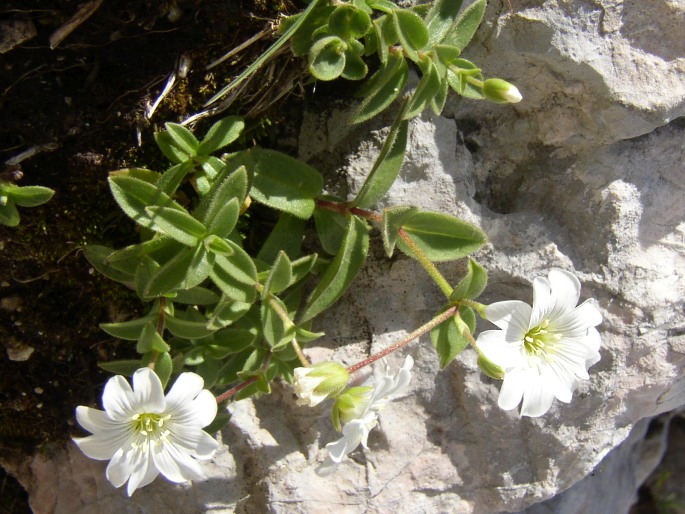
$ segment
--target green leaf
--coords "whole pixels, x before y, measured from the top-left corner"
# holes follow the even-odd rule
[[[389,0],[367,0],[367,4],[372,8],[376,10],[379,10],[386,13],[390,13],[398,7],[394,3]]]
[[[486,270],[472,259],[469,259],[467,273],[460,281],[454,289],[450,296],[450,301],[457,301],[465,298],[470,299],[475,299],[480,295],[487,285],[487,274]]]
[[[4,205],[0,203],[0,223],[10,227],[14,227],[18,225],[20,221],[20,216],[15,204],[13,200],[8,198],[7,202]]]
[[[108,257],[113,254],[114,250],[108,247],[97,245],[86,245],[83,249],[84,254],[89,263],[101,274],[111,279],[125,284],[130,286],[134,283],[136,268],[138,264],[137,259],[133,259],[122,263],[109,262]]]
[[[223,298],[215,307],[207,323],[207,328],[216,330],[227,326],[235,322],[247,313],[251,307],[251,303],[236,301],[229,298]]]
[[[287,213],[281,213],[277,222],[259,252],[257,258],[262,261],[267,262],[273,262],[280,251],[284,251],[290,259],[295,259],[300,256],[302,243],[304,237],[305,225],[305,221]]]
[[[359,54],[348,48],[345,53],[345,65],[341,75],[344,78],[348,80],[361,80],[368,74],[368,67]]]
[[[280,252],[277,257],[265,282],[261,295],[262,301],[270,294],[277,294],[286,289],[291,283],[293,277],[292,270],[292,265],[286,254],[284,252]]]
[[[402,227],[415,243],[431,261],[446,261],[461,258],[479,249],[487,240],[486,236],[478,227],[447,214],[420,211],[415,213],[403,222]],[[412,250],[406,246],[400,238],[397,243],[401,250],[410,256],[414,256]]]
[[[145,366],[139,358],[135,360],[121,360],[105,362],[98,362],[97,365],[102,369],[116,375],[129,376],[129,377],[133,375],[135,371]]]
[[[155,362],[154,372],[158,375],[163,388],[165,389],[173,370],[173,362],[171,357],[168,352],[159,353]]]
[[[440,87],[435,97],[431,100],[430,105],[434,113],[439,116],[441,113],[445,105],[447,99],[449,87],[449,84],[445,77],[441,82]]]
[[[230,171],[230,168],[226,168],[217,179],[210,190],[202,199],[193,213],[195,217],[207,225],[214,223],[218,215],[233,198],[238,198],[238,203],[242,205],[247,196],[248,186],[248,175],[245,166],[240,165],[234,170]]]
[[[282,318],[278,311],[283,314],[287,313],[287,309],[281,300],[274,296],[270,296],[267,300],[262,301],[260,310],[262,325],[263,335],[270,347],[275,348],[289,343],[295,335],[296,328],[292,320]]]
[[[408,66],[403,56],[398,53],[390,53],[386,64],[379,69],[366,83],[363,87],[360,93],[364,98],[353,114],[350,119],[351,123],[359,123],[368,120],[389,106],[401,93],[407,80],[408,74]]]
[[[455,319],[458,314],[450,318],[431,330],[431,340],[439,358],[440,369],[444,369],[457,355],[467,347],[469,343],[468,339],[459,332]]]
[[[8,196],[13,199],[16,205],[23,207],[31,207],[43,204],[49,201],[54,194],[54,190],[40,186],[26,186],[20,187],[13,184],[6,184],[3,188]]]
[[[206,251],[212,254],[228,257],[232,255],[233,251],[232,247],[228,244],[227,240],[218,236],[214,235],[210,235],[203,241]]]
[[[427,107],[430,102],[439,92],[441,85],[441,81],[435,66],[430,58],[426,58],[421,61],[421,67],[423,75],[413,95],[404,115],[404,119],[409,119],[418,115]]]
[[[319,172],[305,163],[280,152],[255,147],[248,151],[252,163],[254,176],[251,196],[257,201],[268,206],[304,219],[308,219],[314,211],[315,203],[314,199],[320,194],[323,186],[323,179]]]
[[[198,154],[210,154],[228,145],[236,140],[244,130],[245,124],[241,117],[237,116],[229,116],[217,122],[210,128],[198,149]]]
[[[427,26],[429,34],[429,42],[434,45],[441,42],[449,32],[456,19],[462,4],[463,0],[435,0],[429,12],[424,20]]]
[[[487,6],[486,0],[476,0],[463,11],[450,29],[442,41],[445,44],[456,46],[461,52],[468,45],[481,23]]]
[[[155,321],[157,316],[154,312],[147,315],[147,316],[140,318],[123,322],[111,323],[104,323],[100,324],[100,328],[108,334],[120,339],[129,340],[138,340],[142,333],[144,327],[149,323]]]
[[[316,41],[309,51],[309,71],[316,79],[324,81],[330,81],[339,77],[342,73],[345,67],[346,61],[345,51],[348,47],[343,40],[336,36],[327,36]]]
[[[447,79],[450,86],[457,93],[468,98],[477,99],[483,99],[484,95],[481,87],[475,85],[468,81],[468,77],[472,77],[481,82],[484,80],[479,68],[469,61],[464,59],[458,58],[453,63],[447,73]]]
[[[233,255],[229,257],[217,256],[214,267],[211,272],[210,277],[217,287],[228,297],[234,300],[249,303],[253,303],[257,296],[256,292],[257,272],[255,264],[246,252],[238,245],[231,241],[227,241],[234,251]]]
[[[335,258],[322,277],[321,280],[308,299],[299,322],[304,322],[312,318],[333,304],[347,289],[365,260],[368,252],[369,236],[369,229],[365,221],[353,215],[349,224],[347,233]]]
[[[301,57],[307,54],[314,40],[313,35],[317,30],[327,26],[329,16],[334,11],[335,7],[324,3],[316,7],[302,23],[290,40],[291,50],[294,56]],[[285,33],[293,23],[299,20],[303,17],[301,13],[288,17],[283,20],[279,27],[281,33]]]
[[[312,254],[303,257],[292,262],[292,276],[288,286],[289,287],[293,285],[306,277],[312,269],[318,258],[316,254]]]
[[[349,223],[349,219],[339,212],[323,208],[317,207],[314,212],[315,227],[324,251],[331,255],[335,255],[338,251],[348,229]],[[325,195],[324,200],[332,199],[333,200],[339,200]]]
[[[234,382],[238,379],[238,374],[244,367],[247,361],[256,350],[248,347],[247,349],[234,355],[222,366],[217,374],[217,385],[225,386]]]
[[[156,330],[155,324],[150,320],[144,327],[137,341],[136,350],[139,353],[143,354],[156,351],[159,352],[167,352],[171,349],[159,333]]]
[[[173,302],[191,305],[213,305],[220,301],[220,297],[214,291],[200,286],[196,286],[189,289],[178,290]]]
[[[125,174],[119,174],[116,171],[109,176],[110,189],[115,199],[124,212],[135,221],[146,228],[154,229],[154,223],[148,214],[145,209],[151,206],[165,207],[185,212],[185,209],[175,202],[167,195],[160,190],[154,185],[135,177]]]
[[[164,131],[154,133],[155,141],[165,157],[175,164],[182,164],[190,161],[191,157],[176,144],[174,140],[168,132]]]
[[[408,122],[398,115],[394,122],[379,154],[369,174],[356,197],[352,202],[352,206],[359,207],[369,207],[378,202],[388,191],[396,179],[403,163],[407,141],[408,127]],[[406,109],[406,102],[400,110],[400,114]]]
[[[179,124],[169,122],[165,123],[165,127],[174,145],[184,153],[190,156],[196,156],[199,146],[199,142],[191,131]]]
[[[144,212],[148,215],[152,223],[151,228],[156,231],[168,236],[185,245],[194,247],[198,244],[198,240],[204,238],[207,233],[207,228],[200,222],[184,211],[167,207],[151,206],[145,208]]]
[[[296,332],[296,338],[298,342],[304,343],[308,343],[320,338],[326,334],[323,332],[314,332],[304,329],[300,327],[297,327]]]
[[[200,339],[210,335],[215,331],[207,327],[206,321],[191,321],[168,315],[165,318],[165,326],[175,336],[187,339]]]
[[[241,205],[239,199],[234,197],[218,209],[217,213],[211,212],[212,218],[207,217],[207,233],[215,235],[225,239],[234,229],[239,217]]]
[[[139,266],[139,270],[142,274],[139,279],[138,271],[136,275],[137,286],[140,278],[140,286],[142,286],[142,291],[138,291],[139,295],[145,298],[152,298],[171,293],[180,286],[185,279],[189,268],[194,257],[195,249],[187,248],[183,248],[164,264],[153,269],[147,264],[144,269]]]
[[[392,257],[399,235],[399,230],[406,221],[419,211],[418,207],[408,206],[400,206],[386,209],[383,211],[383,220],[382,233],[385,251],[388,257]]]
[[[157,186],[161,191],[170,196],[174,194],[183,181],[187,174],[194,170],[195,163],[191,161],[186,161],[181,163],[176,164],[167,170],[158,181]]]
[[[241,352],[252,345],[257,340],[257,331],[239,328],[226,328],[219,331],[214,334],[213,341],[210,346],[212,350],[211,355],[215,358],[224,358],[229,355]],[[224,355],[219,357],[220,352]]]
[[[361,9],[349,4],[343,4],[336,7],[328,20],[328,26],[330,31],[344,40],[352,38],[357,39],[365,35],[371,28],[371,19],[368,13]]]
[[[396,9],[392,11],[392,20],[399,37],[402,47],[410,59],[416,62],[419,60],[418,51],[422,50],[428,45],[429,39],[428,29],[419,15],[409,10],[403,9]]]

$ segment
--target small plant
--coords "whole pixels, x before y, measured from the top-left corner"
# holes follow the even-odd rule
[[[12,227],[17,226],[20,222],[20,215],[17,206],[24,207],[34,207],[48,202],[54,194],[54,190],[40,186],[18,186],[14,184],[0,180],[0,223]]]
[[[181,124],[169,123],[154,139],[172,165],[165,171],[131,168],[110,172],[109,185],[119,207],[138,224],[141,242],[121,249],[91,245],[85,248],[86,257],[99,272],[134,289],[147,308],[142,318],[100,325],[109,335],[134,343],[139,359],[101,363],[105,370],[133,377],[134,388],[121,376],[112,379],[103,392],[104,412],[78,407],[77,420],[94,435],[75,441],[92,458],[111,459],[107,476],[117,488],[127,482],[129,495],[161,473],[174,482],[197,476],[195,458],[209,458],[216,446],[197,433],[216,430],[227,418],[200,415],[192,405],[206,401],[206,389],[223,389],[215,403],[269,393],[275,380],[292,384],[300,404],[313,406],[332,398],[332,422],[342,437],[326,446],[329,456],[318,472],[332,473],[348,454],[365,441],[389,400],[409,383],[413,359],[409,356],[397,374],[388,369],[374,384],[349,387],[350,375],[429,333],[443,369],[469,345],[478,353],[478,364],[486,375],[503,380],[498,405],[510,410],[522,403],[521,415],[541,416],[556,398],[567,403],[578,380],[587,378],[587,368],[598,361],[600,313],[592,299],[576,307],[581,284],[572,273],[551,269],[548,278],[535,278],[533,306],[515,300],[486,306],[476,301],[487,285],[487,271],[471,257],[488,241],[481,228],[450,215],[405,205],[373,211],[398,176],[406,151],[409,120],[429,108],[440,114],[450,89],[466,97],[513,103],[522,100],[517,88],[500,79],[483,79],[479,68],[459,56],[482,20],[486,2],[478,0],[462,11],[461,1],[447,0],[404,10],[387,0],[312,1],[304,12],[283,21],[281,38],[216,99],[250,75],[288,41],[295,56],[307,57],[312,78],[362,80],[370,73],[366,60],[375,54],[381,66],[361,87],[361,101],[351,119],[356,124],[372,118],[398,100],[397,113],[379,155],[358,192],[350,200],[323,195],[323,176],[310,165],[271,149],[241,146],[246,123],[234,115],[216,122],[201,139]],[[395,344],[347,368],[336,362],[310,363],[302,347],[326,334],[316,331],[315,319],[345,293],[367,258],[371,228],[379,230],[388,259],[399,252],[417,261],[444,296],[444,304],[435,306],[435,315]],[[245,251],[245,231],[256,204],[274,211],[277,221],[257,249]],[[434,263],[463,259],[467,272],[455,285],[447,281]],[[410,65],[420,70],[421,78],[414,92],[404,92]],[[189,425],[166,433],[164,423],[181,423],[168,408],[177,413],[187,409]],[[501,329],[475,335],[477,316],[490,320]],[[95,444],[112,433],[133,434],[103,448]],[[179,443],[185,451],[163,459],[154,452],[173,452]],[[177,376],[165,400],[162,389]],[[192,391],[183,393],[180,384],[193,383]],[[186,444],[173,438],[188,433]]]

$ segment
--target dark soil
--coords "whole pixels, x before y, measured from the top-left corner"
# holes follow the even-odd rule
[[[7,459],[27,456],[51,443],[62,442],[75,432],[73,416],[75,405],[99,406],[99,393],[108,375],[97,368],[97,361],[134,356],[133,346],[114,340],[98,328],[98,323],[128,319],[142,307],[130,290],[95,273],[79,249],[85,244],[106,244],[117,248],[136,241],[135,227],[119,210],[111,198],[106,179],[109,171],[134,165],[163,169],[167,166],[153,141],[153,133],[167,121],[179,121],[194,113],[273,40],[267,37],[230,61],[207,72],[205,66],[267,26],[280,13],[298,11],[296,2],[285,0],[125,0],[104,3],[55,48],[50,50],[49,38],[74,15],[87,0],[4,0],[0,9],[0,47],[8,42],[10,25],[35,29],[33,37],[0,53],[0,178],[22,185],[43,185],[57,191],[51,202],[37,208],[21,209],[21,224],[15,228],[0,227],[0,455]],[[145,106],[156,99],[182,53],[192,59],[191,72],[178,83],[149,121],[145,116]],[[10,476],[0,475],[0,513],[26,511],[25,495]],[[264,112],[252,113],[254,127],[262,119],[278,122],[284,110],[277,104]],[[35,146],[40,151],[16,164],[5,162]],[[231,108],[231,114],[245,114],[248,110],[239,102]],[[279,67],[302,66],[287,57]],[[181,11],[175,20],[173,8]]]

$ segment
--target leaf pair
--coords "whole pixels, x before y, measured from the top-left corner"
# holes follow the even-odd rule
[[[34,207],[48,202],[54,194],[54,190],[40,186],[25,186],[21,187],[7,182],[0,181],[0,224],[12,227],[17,226],[20,221],[20,217],[17,206],[26,207]]]

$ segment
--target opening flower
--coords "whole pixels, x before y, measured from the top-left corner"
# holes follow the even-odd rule
[[[600,335],[594,327],[601,323],[602,317],[593,298],[577,306],[580,293],[580,282],[572,273],[558,269],[552,269],[547,278],[539,277],[533,281],[534,298],[532,307],[522,301],[505,301],[492,304],[486,307],[485,316],[502,330],[483,331],[477,338],[477,345],[487,358],[504,369],[505,375],[498,402],[501,409],[510,410],[522,403],[520,415],[539,417],[548,411],[555,397],[565,403],[569,403],[579,379],[589,379],[587,369],[599,360]]]
[[[317,405],[328,398],[336,396],[345,388],[349,380],[349,374],[343,365],[333,362],[323,362],[307,367],[294,368],[294,381],[293,385],[297,396],[297,404],[313,407]]]
[[[342,431],[343,437],[326,445],[329,455],[328,459],[317,469],[317,474],[324,475],[332,473],[343,458],[357,448],[360,444],[366,449],[369,431],[377,425],[379,414],[392,397],[403,390],[408,384],[411,378],[410,372],[414,362],[412,356],[407,356],[402,367],[394,376],[385,361],[385,372],[383,377],[378,380],[372,390],[361,391],[362,388],[352,388],[363,394],[355,394],[349,398],[358,403],[345,410],[346,415],[340,416],[345,422]],[[351,412],[359,413],[357,418],[349,418]]]
[[[195,373],[181,373],[166,397],[158,377],[150,368],[141,368],[133,374],[133,390],[124,376],[114,376],[107,383],[102,394],[103,411],[83,406],[76,407],[76,418],[80,425],[93,435],[72,439],[85,455],[95,460],[110,460],[106,470],[106,477],[115,487],[119,487],[128,481],[127,492],[130,497],[136,489],[151,483],[160,473],[170,481],[178,483],[201,477],[201,469],[196,459],[209,459],[218,447],[218,442],[201,429],[213,421],[217,412],[217,404],[212,394],[203,388],[203,379]]]

